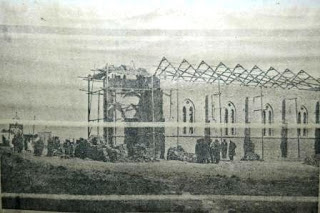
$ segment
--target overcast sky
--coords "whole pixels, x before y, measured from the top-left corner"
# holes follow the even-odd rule
[[[90,1],[78,0],[60,1],[56,0],[46,1],[4,1],[0,0],[0,65],[1,73],[0,86],[1,92],[0,119],[12,118],[17,110],[22,119],[32,119],[35,114],[41,120],[86,121],[86,94],[78,90],[86,85],[76,77],[88,75],[90,68],[103,66],[107,63],[116,65],[129,64],[133,61],[137,67],[145,67],[152,73],[163,56],[176,63],[184,58],[195,64],[203,60],[213,65],[221,61],[232,67],[239,63],[249,69],[256,65],[266,70],[271,66],[281,71],[288,68],[295,72],[303,69],[319,79],[320,47],[320,1],[269,0],[219,1],[202,1],[138,0],[134,1],[124,0],[110,1],[98,0]]]

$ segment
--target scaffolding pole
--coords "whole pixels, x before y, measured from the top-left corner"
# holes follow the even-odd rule
[[[219,119],[221,125],[222,123],[222,113],[221,98],[221,94],[220,81],[220,77],[219,75],[218,82],[218,89],[219,105],[219,116],[220,118]],[[220,124],[220,141],[222,142],[222,129]]]
[[[91,101],[90,97],[91,93],[90,84],[90,80],[91,76],[89,74],[88,77],[88,116],[87,114],[88,118],[87,117],[88,121],[88,127],[87,132],[88,130],[87,135],[89,140],[90,134],[90,128],[89,124],[90,120],[91,106]]]
[[[104,116],[103,114],[104,120],[102,121],[106,122],[107,121],[108,123],[108,110],[107,112],[108,106],[108,85],[109,87],[108,82],[108,75],[109,71],[108,73],[109,68],[108,63],[106,66],[107,70],[105,76],[105,78],[103,82],[104,97],[103,100],[103,108]],[[106,142],[109,146],[109,130],[108,132],[109,128],[108,127],[104,128],[106,129],[106,133],[105,132],[102,134],[106,134],[106,135],[105,140],[106,138]]]
[[[299,127],[297,130],[297,146],[298,158],[300,158],[300,139],[301,129]],[[296,122],[298,124],[302,124],[300,123],[302,122],[298,123],[298,119],[299,121],[298,116],[299,118],[298,114],[297,98],[291,98],[287,100],[294,100],[295,102],[295,106]],[[300,133],[299,130],[299,128],[300,129]]]
[[[116,129],[117,123],[116,125],[117,119],[117,90],[115,90],[114,93],[114,125],[113,138],[114,140],[113,145],[116,145],[117,141],[116,140],[116,135],[117,127]]]
[[[100,120],[100,91],[98,94],[98,110],[97,115],[98,113],[97,117],[97,121],[99,124]],[[97,134],[99,137],[100,133],[100,128],[98,124],[97,129]]]
[[[298,157],[300,160],[300,137],[301,131],[300,129],[300,135],[299,133],[297,137],[298,143]],[[298,120],[298,111],[297,102],[297,98],[293,99],[295,100],[295,104],[296,118],[296,124]]]
[[[172,118],[172,104],[173,106],[172,99],[172,89],[170,89],[170,105],[169,109],[170,119]]]
[[[179,123],[179,106],[180,108],[179,103],[179,85],[177,80],[177,98],[176,96],[177,100],[177,119],[176,117],[177,123]],[[177,147],[179,144],[180,129],[178,126],[177,126]]]
[[[262,124],[264,123],[263,118],[263,111],[264,113],[263,104],[263,99],[262,86],[260,86],[260,97],[261,113],[261,120]],[[262,129],[261,134],[261,144],[262,160],[264,160],[264,129]]]
[[[152,91],[151,95],[153,96],[151,96],[152,102],[152,123],[154,123],[154,76],[153,74],[151,79],[152,81]],[[152,127],[152,133],[153,141],[154,155],[154,159],[156,159],[156,149],[155,134],[155,127]]]

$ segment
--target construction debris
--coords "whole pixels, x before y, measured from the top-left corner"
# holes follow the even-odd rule
[[[183,146],[178,145],[177,147],[171,147],[168,149],[167,156],[167,160],[174,160],[183,161],[192,162],[196,162],[196,158],[195,154],[186,152],[182,147]]]

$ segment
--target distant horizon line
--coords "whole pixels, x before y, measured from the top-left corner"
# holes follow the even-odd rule
[[[188,33],[197,32],[197,33],[201,32],[203,33],[197,36],[213,36],[206,33],[215,32],[240,32],[243,33],[238,36],[247,34],[247,32],[254,33],[265,32],[260,36],[267,36],[266,32],[274,33],[278,32],[279,34],[273,34],[273,36],[278,36],[282,33],[286,33],[295,32],[299,31],[300,33],[307,34],[311,32],[315,33],[316,32],[320,33],[319,27],[309,28],[302,28],[280,29],[275,29],[269,28],[265,29],[253,28],[225,28],[217,29],[219,28],[205,29],[200,28],[188,29],[184,29],[180,28],[176,29],[156,28],[107,28],[103,27],[99,28],[77,27],[57,26],[41,25],[9,24],[0,24],[0,28],[3,33],[8,33],[10,29],[11,31],[9,32],[18,33],[43,34],[59,34],[64,35],[69,34],[74,31],[76,31],[82,35],[100,35],[96,33],[109,32],[108,36],[109,35],[124,35],[122,34],[117,34],[117,32],[129,32],[134,34],[130,35],[138,35],[141,33],[135,34],[133,32],[149,32],[150,34],[143,36],[152,36],[153,34],[151,33],[170,32],[181,33],[175,36],[182,36]],[[215,35],[216,37],[220,37],[225,35]],[[81,31],[89,30],[85,32],[81,32]],[[33,31],[37,29],[39,31]],[[109,33],[112,32],[112,34]]]

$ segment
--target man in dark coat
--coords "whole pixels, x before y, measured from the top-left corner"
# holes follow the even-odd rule
[[[47,150],[48,148],[47,156],[53,156],[54,148],[54,138],[49,138],[48,141]]]
[[[13,139],[14,151],[20,153],[22,152],[24,144],[23,134],[21,132],[17,132],[17,135],[16,133]]]
[[[198,139],[196,143],[195,150],[196,157],[197,161],[197,163],[201,163],[202,162],[201,149],[201,139]]]
[[[212,162],[217,164],[218,162],[219,164],[220,159],[220,155],[221,147],[220,143],[218,139],[216,139],[213,144],[212,142],[210,147],[211,153],[213,157]]]
[[[224,139],[222,143],[221,142],[221,146],[222,158],[225,159],[226,159],[227,155],[228,145],[225,139]]]
[[[71,151],[71,143],[69,139],[66,139],[66,140],[63,145],[65,152],[65,157],[70,157]]]
[[[203,149],[204,157],[204,163],[210,163],[211,152],[210,151],[210,146],[212,142],[212,141],[209,136],[210,135],[206,135],[204,138],[204,143],[203,147],[204,151]]]
[[[229,154],[228,152],[230,160],[233,161],[233,158],[236,154],[235,150],[236,148],[236,144],[230,140],[229,145]]]
[[[34,141],[34,155],[37,156],[41,156],[44,148],[44,143],[38,135],[36,133]]]
[[[198,139],[196,145],[195,150],[197,158],[197,162],[200,163],[208,163],[210,162],[209,157],[210,159],[210,138],[205,138],[207,137]]]

